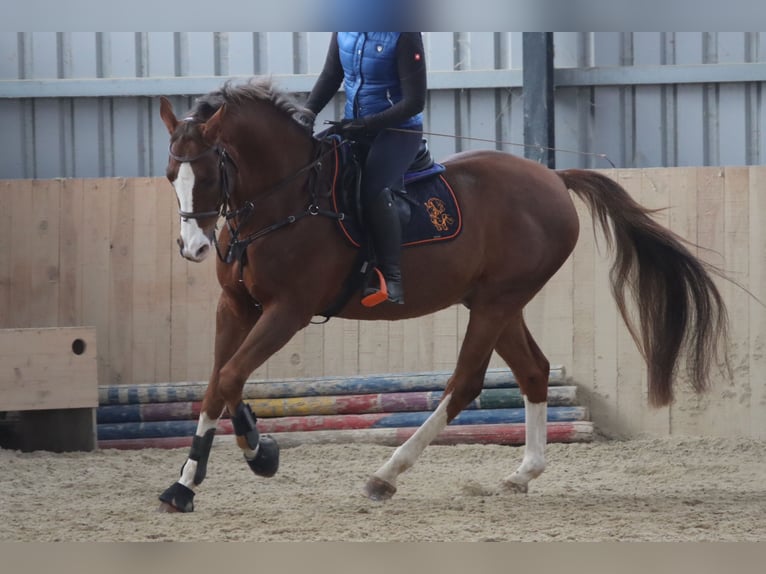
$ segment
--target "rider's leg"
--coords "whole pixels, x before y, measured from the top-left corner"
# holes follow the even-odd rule
[[[404,132],[383,130],[372,141],[366,158],[362,180],[362,201],[366,218],[371,230],[379,268],[386,280],[389,302],[404,303],[400,265],[401,243],[401,222],[391,194],[391,187],[401,183],[403,175],[411,164],[417,154],[423,135],[418,131]]]

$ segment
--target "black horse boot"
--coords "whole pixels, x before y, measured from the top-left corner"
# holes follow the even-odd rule
[[[390,188],[384,188],[370,203],[367,210],[367,222],[372,232],[374,246],[378,263],[378,267],[385,279],[388,295],[388,301],[399,304],[404,304],[404,299],[400,266],[401,244],[402,233],[398,210],[394,204]],[[364,292],[365,297],[379,291],[373,287],[367,287]]]

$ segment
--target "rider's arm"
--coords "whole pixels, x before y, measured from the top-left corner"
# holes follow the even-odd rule
[[[305,107],[315,114],[318,114],[329,102],[338,90],[343,80],[344,74],[340,59],[337,38],[337,33],[333,33],[331,39],[323,69],[318,78],[307,100]]]

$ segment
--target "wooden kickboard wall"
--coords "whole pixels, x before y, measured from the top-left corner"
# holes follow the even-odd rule
[[[172,188],[164,178],[106,179],[0,180],[0,329],[94,325],[98,338],[98,382],[103,385],[208,380],[211,368],[216,305],[219,292],[212,257],[198,265],[181,259],[175,241],[179,225]],[[646,405],[646,372],[641,358],[617,313],[608,285],[609,258],[601,232],[594,237],[591,216],[583,203],[575,199],[581,222],[580,239],[573,255],[525,310],[528,327],[552,364],[565,364],[598,429],[623,436],[696,434],[766,438],[766,308],[735,285],[717,279],[732,319],[731,356],[735,379],[729,383],[716,374],[713,392],[700,398],[685,390],[683,376],[675,405],[654,411]],[[717,266],[761,300],[766,302],[766,166],[602,170],[618,181],[644,206],[660,209],[658,220],[699,247],[699,256]],[[365,322],[334,319],[323,325],[310,325],[251,376],[264,379],[450,370],[454,366],[469,316],[466,308],[454,306],[431,316],[399,322]],[[489,366],[504,366],[495,355]]]

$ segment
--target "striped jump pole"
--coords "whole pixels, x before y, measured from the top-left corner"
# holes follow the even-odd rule
[[[397,412],[364,414],[281,417],[259,419],[258,428],[261,433],[273,433],[295,431],[339,430],[348,429],[412,427],[421,426],[432,412]],[[193,436],[198,422],[191,420],[185,421],[170,421],[105,424],[98,425],[98,435],[100,440],[155,438],[174,436]],[[501,409],[469,410],[463,411],[452,421],[450,425],[506,424],[523,423],[525,414],[523,408]],[[548,412],[548,422],[577,421],[587,420],[588,414],[584,407],[549,407]],[[219,422],[218,434],[233,434],[231,421],[227,419]]]
[[[265,381],[250,380],[246,383],[243,396],[258,418],[259,431],[273,436],[286,446],[302,443],[365,442],[380,444],[400,444],[431,415],[441,400],[450,372],[432,372],[382,375]],[[97,431],[100,448],[172,448],[189,446],[196,428],[207,384],[201,381],[144,385],[106,386],[99,389],[100,405],[97,411]],[[478,443],[523,444],[524,401],[512,373],[507,369],[489,369],[486,374],[484,390],[443,432],[436,444]],[[551,370],[551,385],[549,389],[548,426],[549,442],[580,442],[591,440],[593,428],[585,408],[577,405],[576,387],[567,383],[564,367],[553,366]],[[225,414],[219,423],[216,441],[229,439],[233,431],[231,422]]]
[[[369,394],[422,391],[443,391],[451,372],[438,372],[392,374],[343,377],[322,377],[311,379],[286,379],[271,381],[250,380],[244,384],[243,399],[256,399]],[[103,386],[99,388],[99,404],[104,405],[199,401],[203,399],[208,382],[180,382],[138,385],[119,385]],[[484,389],[519,387],[509,369],[489,369],[485,375]],[[561,365],[550,368],[550,386],[564,385],[566,378],[565,369]]]
[[[416,391],[357,395],[342,395],[255,399],[245,399],[258,417],[382,413],[386,412],[433,411],[443,395],[443,391]],[[201,411],[201,401],[189,402],[149,403],[122,405],[107,405],[97,408],[97,422],[101,424],[135,422],[143,422],[198,419]],[[482,391],[479,396],[467,406],[465,410],[509,408],[524,408],[523,398],[518,388],[495,388]],[[576,387],[572,386],[551,387],[548,397],[548,406],[574,406],[576,402]]]
[[[402,427],[398,428],[380,428],[310,431],[295,431],[275,433],[271,434],[284,449],[303,445],[320,444],[371,444],[398,447],[414,434],[418,427]],[[438,445],[479,444],[492,444],[518,446],[525,444],[525,428],[523,424],[495,424],[447,426],[431,444]],[[592,441],[593,425],[590,421],[572,421],[570,422],[551,422],[547,424],[547,442],[571,443]],[[192,440],[191,436],[184,437],[166,437],[142,439],[106,440],[100,442],[101,448],[113,448],[129,450],[148,448],[158,448],[165,449],[190,447]],[[214,440],[214,445],[233,441],[233,437],[226,435],[217,435]]]

